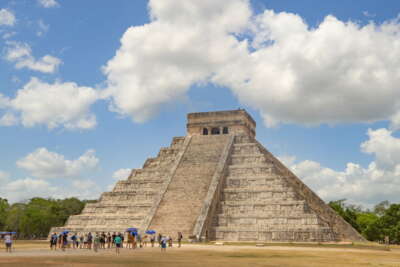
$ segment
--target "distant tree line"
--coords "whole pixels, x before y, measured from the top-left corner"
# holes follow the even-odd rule
[[[364,209],[360,206],[346,204],[344,199],[340,200],[329,202],[329,205],[341,216],[369,241],[377,241],[379,242],[384,240],[386,235],[389,237],[390,243],[400,243],[400,204],[390,204],[389,201],[383,201],[376,205],[372,210],[368,209]]]
[[[10,231],[17,232],[18,238],[25,239],[29,239],[46,238],[51,227],[56,226],[63,226],[70,215],[79,214],[82,210],[87,202],[93,202],[86,200],[82,201],[76,198],[56,199],[33,198],[25,203],[19,203],[9,204],[7,199],[0,198],[0,231]]]

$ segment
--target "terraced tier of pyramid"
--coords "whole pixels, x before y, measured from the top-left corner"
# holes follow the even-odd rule
[[[87,204],[81,214],[71,216],[64,227],[56,227],[51,230],[57,232],[66,229],[75,232],[121,232],[130,227],[136,227],[143,231],[150,229],[176,238],[177,232],[182,232],[185,238],[201,240],[301,242],[364,241],[357,231],[339,216],[255,139],[255,122],[245,110],[196,113],[188,114],[187,137],[175,137],[169,147],[161,149],[157,157],[147,159],[142,169],[134,169],[127,179],[118,182],[112,191],[103,193],[96,203]]]

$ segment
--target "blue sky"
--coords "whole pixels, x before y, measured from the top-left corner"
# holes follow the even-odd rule
[[[16,202],[37,196],[94,198],[128,174],[128,169],[141,167],[147,157],[155,156],[161,147],[168,146],[174,136],[185,136],[186,113],[193,112],[245,108],[257,121],[257,138],[267,149],[280,158],[308,185],[326,200],[345,198],[354,203],[369,206],[382,200],[399,201],[400,185],[400,137],[398,130],[400,123],[400,74],[398,70],[400,65],[400,4],[396,1],[344,1],[330,1],[234,0],[217,3],[213,1],[119,1],[0,0],[0,195]]]

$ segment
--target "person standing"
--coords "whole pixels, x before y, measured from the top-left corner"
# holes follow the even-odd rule
[[[121,248],[125,247],[124,246],[124,240],[125,238],[123,233],[119,233],[119,237],[120,236],[122,241],[121,242]]]
[[[133,243],[134,241],[134,237],[132,233],[130,232],[128,232],[127,243],[128,244],[127,247],[129,249],[133,249],[134,247]]]
[[[50,249],[53,250],[53,249],[56,250],[57,248],[57,243],[58,237],[56,233],[53,233],[50,238]]]
[[[80,249],[84,248],[84,235],[82,234],[81,233],[79,247]]]
[[[114,243],[115,240],[116,235],[117,236],[115,232],[112,234],[112,247],[116,246],[115,245],[115,241]]]
[[[140,248],[144,247],[142,245],[142,238],[140,234],[138,233],[137,232],[136,238],[139,248]]]
[[[58,236],[58,248],[62,248],[62,241],[63,235],[61,232]]]
[[[12,249],[12,237],[10,233],[7,233],[4,237],[5,246],[6,248],[6,252],[7,252],[11,253]]]
[[[100,237],[100,248],[105,249],[106,237],[105,233],[103,231]]]
[[[93,246],[94,252],[98,252],[98,250],[100,243],[100,237],[98,233],[95,233],[94,236],[94,242]]]
[[[88,234],[88,249],[92,249],[93,237],[90,231]]]
[[[166,251],[166,250],[168,239],[166,236],[162,236],[161,239],[160,243],[161,245],[161,251],[167,252]]]
[[[159,247],[161,247],[161,244],[162,234],[160,233],[159,232],[157,240],[159,244]]]
[[[173,241],[171,236],[168,236],[168,247],[172,247],[173,245]]]
[[[86,233],[84,236],[84,248],[87,249],[88,249],[88,236]]]
[[[107,237],[107,247],[110,248],[111,248],[112,238],[111,234],[109,233],[111,232],[108,232]]]
[[[66,251],[65,250],[68,245],[68,233],[64,232],[62,235],[62,251]]]
[[[181,246],[181,242],[183,238],[183,236],[181,232],[178,232],[178,239],[177,237],[178,243],[178,248],[182,247]]]
[[[118,235],[116,235],[113,243],[115,244],[116,248],[116,254],[120,254],[120,249],[122,241],[122,239],[119,233]]]
[[[77,248],[77,238],[76,234],[73,234],[71,238],[72,246],[74,249]]]
[[[155,236],[153,235],[150,237],[151,247],[154,247],[155,240]]]

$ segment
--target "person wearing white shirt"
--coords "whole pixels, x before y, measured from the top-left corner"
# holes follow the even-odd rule
[[[4,238],[4,240],[6,248],[6,252],[10,252],[11,254],[12,244],[12,238],[10,234],[6,234]]]

